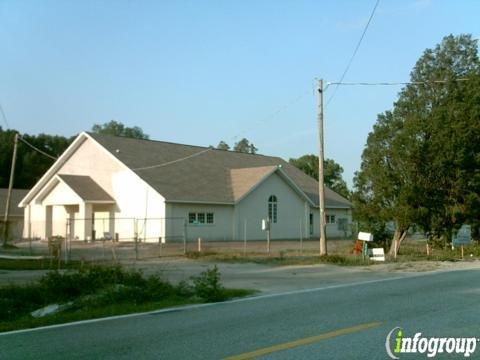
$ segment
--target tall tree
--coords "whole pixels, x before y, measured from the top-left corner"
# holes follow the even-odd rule
[[[254,154],[256,154],[258,150],[248,139],[244,138],[241,139],[241,140],[235,143],[233,150],[239,152]]]
[[[392,112],[387,112],[379,116],[363,152],[361,170],[356,174],[354,199],[357,218],[373,225],[377,222],[395,221],[396,227],[394,238],[399,244],[412,224],[418,225],[431,234],[450,238],[451,232],[465,221],[474,222],[479,205],[480,177],[477,170],[480,165],[479,149],[480,128],[478,119],[480,114],[479,84],[480,66],[477,43],[470,35],[450,36],[445,37],[434,49],[427,49],[417,62],[411,74],[412,84],[407,85],[401,92]],[[390,252],[395,251],[392,245]]]
[[[128,127],[121,123],[114,120],[111,120],[110,122],[102,124],[101,125],[97,124],[93,125],[92,130],[93,132],[106,135],[120,136],[141,139],[149,139],[149,135],[145,133],[141,128],[136,126],[132,127]]]
[[[350,192],[342,176],[344,169],[332,159],[324,159],[324,179],[325,185],[346,198],[350,198]],[[295,159],[295,158],[288,159],[290,163],[301,170],[308,175],[318,180],[319,165],[317,156],[313,154],[308,154]]]

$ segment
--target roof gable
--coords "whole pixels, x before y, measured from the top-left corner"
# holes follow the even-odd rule
[[[57,174],[58,178],[74,191],[83,201],[88,202],[106,202],[113,203],[114,199],[99,185],[89,176],[69,175],[61,174]]]

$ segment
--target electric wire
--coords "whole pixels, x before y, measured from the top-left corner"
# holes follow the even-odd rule
[[[9,125],[8,120],[7,122],[7,118],[3,109],[2,105],[0,103],[0,111],[2,115],[4,121],[7,129],[10,128]]]
[[[381,0],[377,0],[368,20],[368,21],[365,26],[361,36],[346,67],[339,80],[338,83],[342,83],[346,75],[350,68],[357,53],[363,40],[371,22],[378,6],[380,1]],[[338,85],[337,85],[329,99],[327,100],[326,107],[328,106],[334,97],[338,89]]]
[[[469,78],[457,78],[459,79],[440,80],[422,81],[400,82],[327,82],[324,91],[326,91],[330,85],[343,86],[388,86],[411,85],[423,85],[440,84],[444,84],[454,82],[458,82],[469,81]]]
[[[30,147],[41,154],[52,159],[56,161],[57,159],[57,157],[55,157],[45,152],[33,145],[27,141],[20,135],[18,135],[18,139],[28,146]]]
[[[145,170],[162,167],[165,166],[180,162],[194,157],[198,156],[211,150],[212,150],[212,148],[208,148],[206,149],[201,151],[190,155],[183,158],[181,158],[171,161],[159,164],[148,166],[136,168],[135,168],[131,170],[138,171]]]

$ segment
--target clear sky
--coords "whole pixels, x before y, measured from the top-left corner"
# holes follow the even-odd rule
[[[231,144],[240,137],[246,137],[258,147],[260,153],[288,158],[317,152],[316,101],[313,90],[315,77],[335,82],[342,74],[372,10],[376,0],[326,1],[283,0],[201,1],[96,1],[0,0],[0,101],[11,127],[30,134],[45,133],[69,136],[91,128],[93,124],[117,120],[129,126],[139,125],[152,139],[207,146],[223,140]],[[344,81],[407,81],[414,63],[426,48],[433,47],[447,34],[472,33],[477,39],[480,35],[480,0],[380,0],[379,6],[359,51]],[[350,185],[354,172],[359,168],[362,149],[378,113],[391,109],[400,87],[341,87],[325,112],[325,153],[344,167],[346,180]]]

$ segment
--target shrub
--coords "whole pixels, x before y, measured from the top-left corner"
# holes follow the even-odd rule
[[[221,284],[220,279],[220,273],[216,265],[212,268],[206,270],[199,275],[191,277],[192,281],[193,281],[195,294],[199,297],[207,301],[211,301],[213,302],[225,300],[224,288]]]

